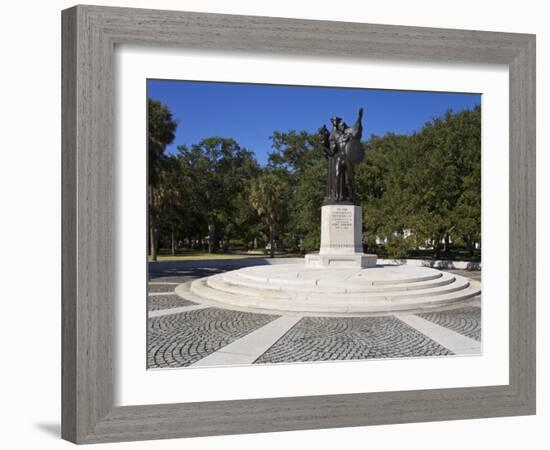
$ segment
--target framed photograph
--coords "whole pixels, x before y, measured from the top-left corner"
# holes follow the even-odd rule
[[[535,39],[534,35],[87,6],[76,6],[62,12],[63,150],[62,436],[70,442],[85,443],[170,438],[535,414]]]

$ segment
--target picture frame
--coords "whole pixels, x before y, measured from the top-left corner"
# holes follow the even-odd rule
[[[267,432],[535,414],[536,407],[535,350],[535,35],[352,23],[76,5],[62,12],[62,438],[77,443],[90,443]],[[140,44],[201,50],[256,52],[277,55],[305,55],[332,58],[344,57],[507,65],[509,69],[510,204],[509,351],[509,385],[274,398],[150,405],[114,406],[113,339],[115,264],[113,259],[115,198],[114,193],[114,79],[113,54],[118,44]]]

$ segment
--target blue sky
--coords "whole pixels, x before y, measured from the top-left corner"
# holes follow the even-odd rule
[[[174,152],[177,145],[185,144],[189,146],[211,136],[232,137],[242,146],[254,151],[260,164],[266,164],[268,153],[272,150],[270,137],[274,131],[304,130],[313,133],[325,123],[330,130],[330,117],[336,115],[343,118],[350,125],[355,122],[359,108],[364,107],[363,129],[364,140],[373,134],[381,136],[388,132],[409,134],[420,129],[427,122],[451,109],[456,112],[480,104],[481,94],[459,93],[445,93],[387,90],[288,86],[163,80],[147,80],[148,97],[165,103],[179,122],[174,143],[167,148],[167,152]]]

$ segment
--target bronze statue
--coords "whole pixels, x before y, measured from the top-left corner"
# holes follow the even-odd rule
[[[331,122],[333,127],[330,133],[324,124],[318,131],[318,134],[325,156],[328,161],[327,186],[325,198],[323,204],[358,204],[354,184],[353,165],[361,162],[364,157],[364,148],[361,143],[362,131],[362,122],[363,108],[359,109],[358,119],[353,127],[348,127],[346,123],[339,117],[332,117]]]

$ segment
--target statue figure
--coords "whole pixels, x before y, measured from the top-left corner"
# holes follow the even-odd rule
[[[325,125],[318,130],[318,134],[323,150],[325,156],[328,162],[327,185],[324,204],[357,204],[358,202],[355,191],[353,169],[353,165],[361,162],[364,157],[364,149],[360,141],[362,136],[362,122],[363,108],[359,109],[358,119],[353,127],[349,127],[341,118],[336,116],[331,118],[332,128],[330,134]]]

